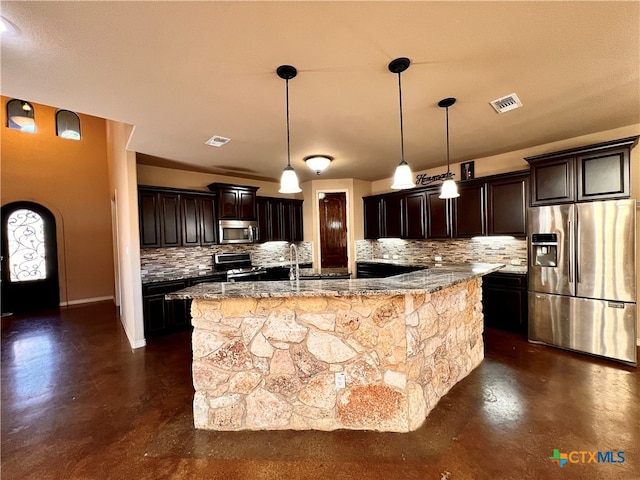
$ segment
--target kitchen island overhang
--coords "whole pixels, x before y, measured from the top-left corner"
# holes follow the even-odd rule
[[[480,364],[484,356],[481,276],[502,268],[500,264],[470,264],[426,269],[383,279],[332,280],[200,284],[166,296],[171,299],[192,299],[193,348],[194,424],[196,428],[214,430],[316,429],[321,430],[350,429],[405,432],[417,429],[437,403],[454,385]]]

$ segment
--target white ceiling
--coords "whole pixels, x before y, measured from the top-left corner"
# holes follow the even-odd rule
[[[415,171],[446,164],[445,112],[437,107],[438,100],[452,95],[459,100],[450,110],[451,162],[459,162],[610,129],[640,123],[640,1],[587,2],[139,2],[40,2],[2,1],[1,14],[18,26],[21,34],[1,39],[2,95],[133,124],[136,128],[129,148],[142,154],[144,163],[181,164],[185,168],[250,178],[277,179],[286,163],[285,82],[274,73],[278,65],[291,64],[300,71],[290,82],[290,100],[292,164],[303,182],[315,177],[301,159],[317,152],[336,158],[321,178],[353,178],[372,180],[390,177],[400,158],[397,76],[386,69],[392,59],[406,55],[413,63],[402,76],[406,159]],[[524,107],[498,116],[487,102],[516,92]],[[217,149],[203,143],[214,134],[232,138],[226,146]]]

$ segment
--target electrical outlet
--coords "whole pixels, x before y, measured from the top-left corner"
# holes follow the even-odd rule
[[[346,374],[343,372],[336,372],[335,375],[335,389],[337,390],[346,388]]]
[[[392,257],[393,259],[397,259],[400,257],[397,255],[393,255]]]
[[[435,256],[435,260],[436,262],[440,262],[442,261],[442,257],[437,255]]]
[[[389,257],[389,255],[387,254],[383,254],[383,259],[388,259]]]
[[[510,261],[511,265],[518,266],[522,265],[521,264],[521,260],[519,259],[513,259]]]

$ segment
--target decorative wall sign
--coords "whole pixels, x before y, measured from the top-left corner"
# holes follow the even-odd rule
[[[416,176],[416,186],[423,186],[442,180],[442,181],[446,180],[455,176],[455,174],[451,172],[448,173],[440,174],[439,175],[429,176],[425,174],[420,174]]]
[[[461,163],[461,178],[462,180],[466,180],[473,179],[474,177],[474,161],[468,161],[470,162],[465,162]]]

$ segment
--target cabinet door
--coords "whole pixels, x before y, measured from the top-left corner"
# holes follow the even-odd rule
[[[158,247],[161,245],[160,230],[159,205],[159,197],[157,192],[148,192],[140,190],[139,193],[139,222],[141,247]]]
[[[545,160],[544,162],[531,164],[532,193],[531,206],[572,202],[575,201],[575,168],[574,157],[570,156],[554,160]]]
[[[161,246],[180,246],[182,241],[181,234],[181,228],[180,195],[172,193],[159,193],[160,209],[161,233]]]
[[[425,192],[416,192],[404,195],[403,233],[402,238],[413,239],[422,239],[426,238],[426,196]]]
[[[283,240],[293,242],[298,242],[303,240],[302,209],[302,201],[298,200],[282,200],[284,220],[283,222],[284,232]]]
[[[239,219],[246,220],[256,220],[256,197],[255,192],[248,192],[240,190],[237,197],[238,206],[237,211]]]
[[[381,198],[376,196],[377,197],[363,197],[364,234],[364,239],[376,239],[381,237],[382,230],[381,205]]]
[[[626,198],[630,197],[630,177],[629,148],[619,148],[580,155],[576,159],[577,166],[578,190],[577,195],[578,201],[601,199]]]
[[[224,188],[219,190],[218,194],[219,204],[220,219],[238,219],[238,213],[239,193],[236,189]]]
[[[383,226],[382,237],[387,238],[401,238],[403,233],[403,200],[403,196],[399,194],[386,195],[382,200]]]
[[[490,181],[487,185],[488,205],[488,231],[489,235],[499,235],[522,236],[526,236],[526,218],[527,198],[528,176],[522,176],[506,179]]]
[[[440,189],[427,192],[426,196],[427,204],[427,238],[431,238],[435,239],[442,238],[451,238],[450,205],[450,200],[439,199]]]
[[[284,231],[285,220],[284,215],[284,206],[282,201],[277,199],[273,199],[268,202],[270,206],[271,214],[271,241],[281,241],[285,240]]]
[[[200,245],[212,245],[216,243],[217,239],[217,225],[215,205],[215,196],[203,196],[200,200]]]
[[[528,298],[526,288],[527,279],[525,275],[516,275],[497,273],[493,273],[483,277],[483,312],[486,326],[515,332],[523,334],[527,334],[528,316]]]
[[[486,224],[485,183],[474,183],[472,184],[460,184],[459,189],[460,197],[454,199],[454,212],[453,219],[454,237],[459,238],[467,238],[477,236],[486,235],[487,231]]]
[[[164,310],[164,295],[156,295],[154,296],[147,296],[143,297],[143,313],[145,337],[150,337],[165,333],[166,329],[166,322]]]
[[[258,222],[258,242],[263,243],[271,240],[271,231],[270,206],[267,198],[257,197],[256,201]]]
[[[294,201],[292,205],[291,217],[293,224],[292,229],[293,235],[290,241],[299,242],[304,240],[303,212],[303,201],[302,200],[298,201]]]
[[[197,196],[183,195],[181,196],[182,236],[182,246],[189,246],[200,245],[200,237],[201,201]]]

